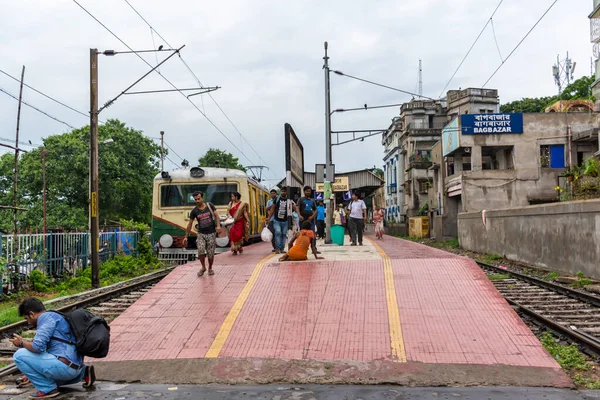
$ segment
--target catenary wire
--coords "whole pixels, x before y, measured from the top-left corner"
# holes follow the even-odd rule
[[[494,24],[492,19],[491,18],[491,23],[492,31],[494,39],[501,61],[503,61],[504,60],[500,49],[496,34]]]
[[[365,79],[350,75],[338,70],[331,70],[336,74],[367,83],[377,86],[400,92],[406,94],[413,96],[427,99],[431,100],[435,100],[435,99],[415,93],[382,84]]]
[[[217,107],[225,117],[238,133],[241,139],[247,143],[251,149],[259,158],[266,166],[268,164],[257,151],[225,112],[222,108],[209,92],[208,95]],[[167,46],[171,47],[171,45],[141,14],[128,0],[124,0],[129,6],[149,27]],[[203,85],[201,81],[181,55],[179,53],[179,57],[181,61],[200,86],[203,87]],[[203,95],[201,96],[202,105],[204,109]]]
[[[55,117],[36,107],[22,100],[20,101],[25,105],[52,119],[58,122],[67,126],[72,129],[78,129],[73,126]],[[0,87],[0,92],[2,92],[11,97],[17,101],[20,99],[16,96],[1,88]]]
[[[89,114],[76,109],[62,102],[51,96],[46,94],[31,86],[25,83],[22,84],[28,88],[54,102],[68,109],[86,117],[89,118]],[[6,72],[0,69],[0,73],[1,73],[20,83],[20,80]],[[98,121],[105,124],[105,121]]]
[[[491,79],[492,79],[505,63],[515,52],[526,39],[529,35],[536,27],[554,6],[559,0],[554,0],[552,4],[548,8],[541,16],[532,27],[510,53],[502,62],[498,67],[486,81],[481,87],[484,89]]]
[[[449,80],[444,87],[440,93],[439,97],[443,97],[445,91],[456,75],[465,61],[476,44],[485,30],[492,19],[502,4],[504,0],[500,0],[500,1],[490,18],[486,22],[486,23],[469,49],[456,69]]]
[[[167,78],[161,73],[157,71],[158,74],[172,87],[176,90],[203,116],[233,147],[249,161],[252,162],[245,153],[242,152],[231,140],[228,136],[224,134],[221,130],[206,114],[201,111],[197,105],[193,102],[180,90]],[[150,67],[154,67],[152,65],[135,51],[117,35],[76,0],[72,0],[76,4],[91,17],[97,22],[120,42],[139,58],[146,64]]]

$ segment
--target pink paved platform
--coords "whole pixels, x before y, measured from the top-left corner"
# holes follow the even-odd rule
[[[248,247],[243,255],[235,257],[229,254],[217,255],[214,276],[197,277],[198,261],[178,267],[111,324],[112,340],[110,354],[103,361],[152,360],[210,358],[247,358],[258,359],[417,362],[431,364],[454,364],[499,365],[540,368],[553,370],[560,381],[564,377],[557,364],[490,282],[482,270],[471,260],[404,240],[388,237],[378,242],[380,259],[291,263],[278,263],[272,258],[263,264],[261,260],[270,253],[270,247],[261,243]],[[399,316],[399,321],[394,322],[394,314]],[[401,350],[394,353],[393,346]]]

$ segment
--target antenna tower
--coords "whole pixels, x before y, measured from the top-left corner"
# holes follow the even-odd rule
[[[574,79],[573,74],[576,66],[576,62],[573,62],[569,57],[568,51],[565,60],[560,60],[560,56],[557,56],[557,62],[552,68],[554,79],[559,91],[559,95],[561,94],[563,89],[571,83]]]
[[[420,98],[422,97],[423,93],[423,89],[422,70],[422,61],[423,60],[419,59],[419,80],[418,93]]]

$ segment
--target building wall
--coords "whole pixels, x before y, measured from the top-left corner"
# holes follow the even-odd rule
[[[536,266],[574,274],[581,271],[586,275],[600,280],[600,245],[600,200],[588,200],[522,207],[508,210],[487,211],[485,215],[486,220],[484,225],[481,212],[459,213],[458,220],[458,233],[460,246],[465,249],[482,253],[502,255],[509,259],[527,263]]]
[[[523,114],[524,134],[466,135],[460,135],[460,147],[472,149],[470,153],[472,170],[448,177],[447,181],[459,176],[462,181],[462,205],[465,212],[522,206],[529,205],[531,199],[551,199],[556,197],[555,188],[558,184],[558,176],[563,173],[564,168],[542,168],[540,164],[540,145],[565,145],[565,164],[568,165],[569,161],[566,118],[567,118],[573,134],[589,130],[593,123],[593,118],[587,113],[566,114],[552,113]],[[514,162],[514,169],[482,170],[482,148],[492,146],[513,146]],[[572,163],[576,165],[576,149],[572,148]],[[507,164],[501,157],[498,162],[501,167]]]

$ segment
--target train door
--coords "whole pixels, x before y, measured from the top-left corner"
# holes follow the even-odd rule
[[[267,196],[263,191],[259,192],[259,222],[265,220],[266,216],[266,208]]]
[[[250,209],[251,229],[251,233],[254,234],[258,232],[258,191],[256,187],[250,185]]]

